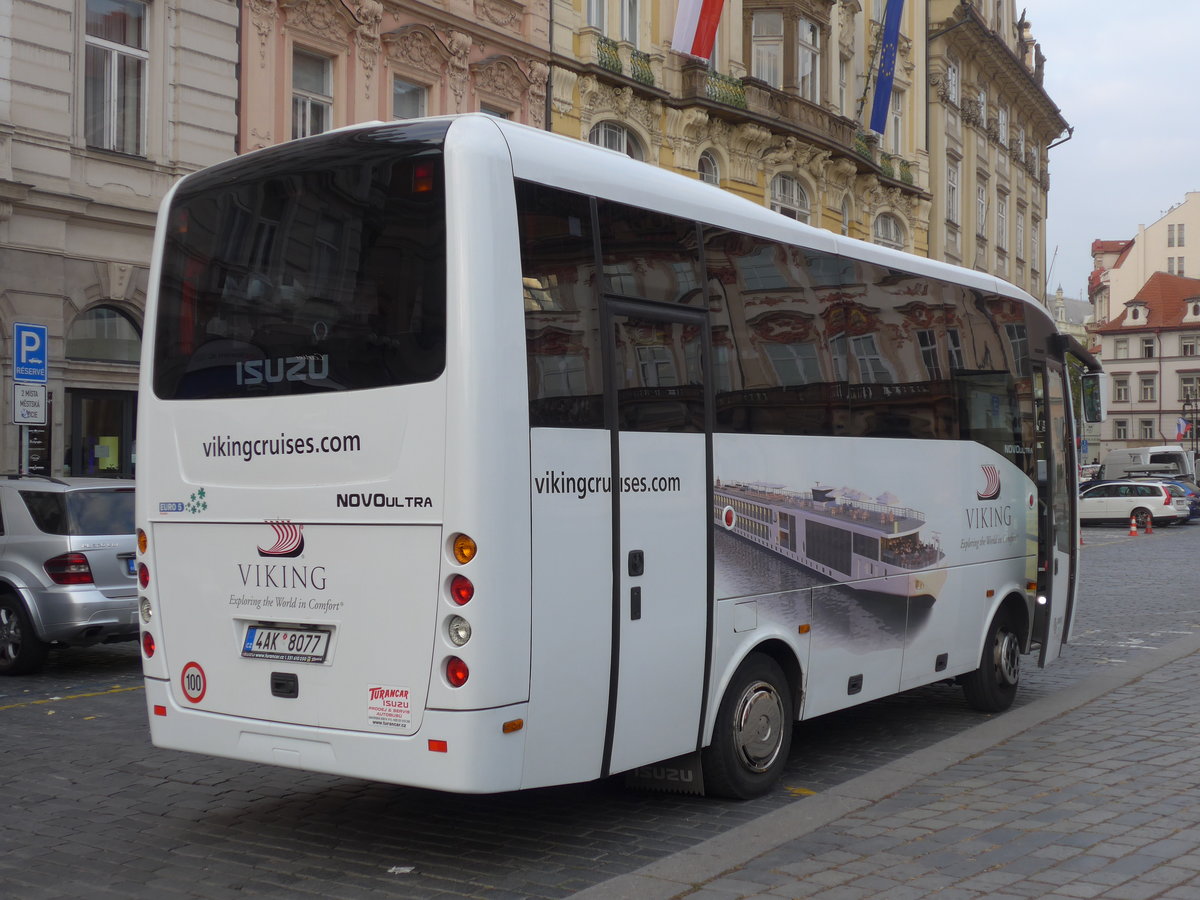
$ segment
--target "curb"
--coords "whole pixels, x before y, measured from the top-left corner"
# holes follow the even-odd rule
[[[1088,677],[1049,696],[991,718],[959,734],[901,758],[878,769],[764,815],[695,846],[571,895],[579,900],[668,900],[684,896],[701,886],[794,839],[820,829],[847,814],[861,810],[916,783],[1048,721],[1072,711],[1200,649],[1200,632],[1182,638],[1143,658]]]

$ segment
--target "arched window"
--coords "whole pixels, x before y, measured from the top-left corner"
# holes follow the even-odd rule
[[[589,142],[593,144],[623,153],[634,159],[641,161],[645,161],[645,154],[636,136],[621,124],[610,121],[604,121],[594,126],[591,130],[589,136]]]
[[[885,213],[878,216],[875,221],[873,231],[875,243],[880,245],[902,250],[904,249],[904,232],[898,217]]]
[[[719,185],[720,176],[719,173],[719,167],[715,157],[710,151],[706,150],[700,154],[697,167],[700,179],[705,182],[714,185]]]
[[[841,208],[841,234],[848,237],[850,233],[851,217],[851,210],[849,197],[845,196],[842,201]]]
[[[784,215],[805,223],[809,223],[810,207],[808,196],[802,186],[793,176],[781,174],[775,176],[771,184],[771,209]]]
[[[140,329],[126,314],[115,308],[106,306],[97,306],[84,313],[73,322],[66,335],[65,348],[67,358],[138,364],[140,357]]]

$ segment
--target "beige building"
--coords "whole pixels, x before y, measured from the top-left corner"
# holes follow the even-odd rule
[[[154,224],[160,199],[179,175],[231,156],[236,124],[236,61],[237,7],[225,0],[38,0],[13,0],[0,11],[0,332],[3,338],[3,426],[0,430],[0,471],[13,472],[21,466],[42,474],[132,474],[136,451],[134,436],[139,347]],[[48,422],[44,427],[13,426],[14,327],[18,324],[44,327],[48,345],[40,363],[46,374]]]
[[[1049,185],[1049,149],[1071,136],[1067,123],[1043,87],[1044,58],[1027,19],[1016,17],[1016,4],[1010,0],[983,4],[962,3],[957,0],[929,0],[930,52],[928,77],[932,90],[929,108],[931,180],[934,208],[930,218],[930,256],[998,275],[1043,300],[1046,295],[1045,225]]]
[[[1133,298],[1156,272],[1185,277],[1200,277],[1200,255],[1196,251],[1200,246],[1200,192],[1187,192],[1182,200],[1149,226],[1139,225],[1136,236],[1126,240],[1096,240],[1092,244],[1093,270],[1089,278],[1089,297],[1095,309],[1096,321],[1102,324],[1121,314],[1127,301]]]

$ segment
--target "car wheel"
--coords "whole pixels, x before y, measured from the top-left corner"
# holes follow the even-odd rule
[[[41,668],[47,657],[49,645],[36,636],[29,616],[20,600],[11,594],[0,595],[0,675],[16,675],[32,673]]]
[[[1015,699],[1020,679],[1020,639],[1016,629],[1015,618],[1007,606],[1002,606],[996,613],[988,629],[978,669],[962,677],[961,681],[967,701],[974,708],[983,712],[1000,712],[1009,708]]]
[[[1143,529],[1146,527],[1146,523],[1152,521],[1153,517],[1148,509],[1140,507],[1133,510],[1131,515],[1138,527]]]
[[[789,684],[779,664],[765,654],[755,653],[748,656],[738,668],[728,686],[718,709],[712,742],[701,754],[706,794],[737,799],[749,799],[765,793],[778,781],[788,757],[793,726],[792,693]]]

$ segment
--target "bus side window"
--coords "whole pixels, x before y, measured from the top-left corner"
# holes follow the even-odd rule
[[[531,426],[604,428],[603,379],[599,318],[594,284],[595,270],[589,199],[582,195],[525,182],[517,182],[517,198],[522,267]]]

